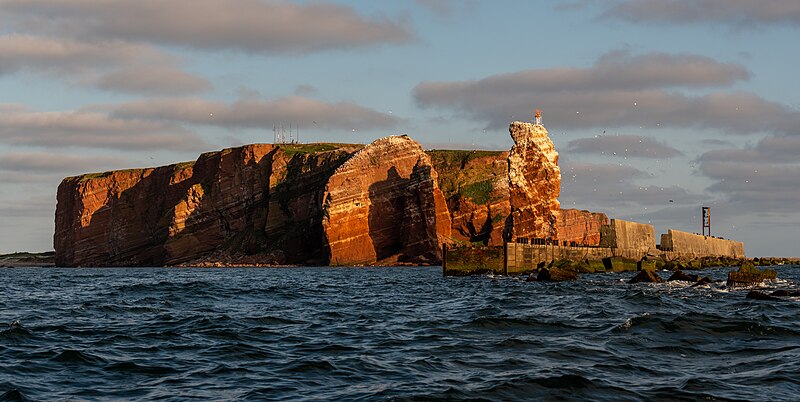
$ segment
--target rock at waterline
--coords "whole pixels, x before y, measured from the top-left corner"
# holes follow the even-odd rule
[[[676,270],[666,281],[676,281],[693,282],[697,282],[702,278],[698,275],[687,274],[680,270]]]
[[[770,269],[760,270],[754,267],[752,263],[748,262],[744,262],[738,271],[730,272],[728,275],[727,286],[731,287],[744,286],[750,286],[761,283],[767,280],[773,280],[777,279],[777,271]]]
[[[784,299],[768,294],[758,291],[750,291],[746,296],[747,299],[761,300],[766,301],[784,301]]]
[[[577,272],[567,267],[553,267],[549,268],[544,268],[540,270],[536,281],[555,282],[559,282],[566,281],[577,280],[579,276]]]
[[[664,279],[654,272],[654,271],[645,270],[641,271],[628,282],[629,284],[642,283],[663,283]]]
[[[777,290],[771,293],[772,296],[789,297],[800,297],[800,290]]]

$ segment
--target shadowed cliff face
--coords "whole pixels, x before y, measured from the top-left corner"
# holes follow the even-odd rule
[[[312,155],[298,154],[289,157],[276,145],[250,145],[201,155],[194,164],[182,164],[153,169],[140,169],[66,178],[59,187],[54,243],[58,266],[114,266],[173,265],[200,259],[206,254],[217,253],[223,256],[261,254],[259,260],[277,259],[281,262],[305,261],[311,258],[323,258],[323,246],[321,238],[321,199],[323,184],[331,174],[355,149],[340,149]]]
[[[387,260],[404,261],[422,263],[436,263],[440,261],[439,244],[450,236],[449,214],[429,159],[418,143],[405,136],[393,136],[380,139],[365,147],[336,170],[327,183],[323,204],[324,215],[323,225],[331,265],[364,265]]]
[[[495,246],[503,245],[503,232],[506,218],[510,212],[508,185],[508,152],[493,151],[436,150],[427,152],[438,175],[438,183],[446,199],[452,222],[452,237],[456,240]]]

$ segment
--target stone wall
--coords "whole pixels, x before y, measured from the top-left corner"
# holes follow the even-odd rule
[[[610,224],[601,228],[601,233],[600,246],[603,247],[628,250],[637,250],[645,253],[656,250],[655,231],[652,225],[626,221],[618,219],[611,219]]]
[[[708,256],[715,256],[737,258],[745,258],[744,243],[736,241],[717,238],[674,230],[669,230],[667,234],[662,234],[661,239],[661,249],[676,257],[683,258],[696,258]]]

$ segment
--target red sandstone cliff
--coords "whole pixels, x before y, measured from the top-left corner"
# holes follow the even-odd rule
[[[560,213],[560,217],[557,224],[558,232],[558,240],[562,241],[573,242],[579,245],[590,245],[597,246],[600,242],[600,230],[602,226],[609,224],[609,220],[606,214],[574,209],[563,209]]]
[[[416,263],[435,263],[441,260],[440,249],[441,241],[450,236],[450,219],[446,204],[437,183],[437,177],[429,159],[418,143],[405,136],[392,136],[380,139],[366,146],[336,170],[326,184],[323,205],[324,214],[323,225],[331,265],[360,265],[371,264],[387,259]]]
[[[452,236],[454,240],[497,246],[503,245],[503,236],[506,220],[510,213],[508,186],[508,152],[492,151],[434,150],[428,152],[439,178],[439,185],[446,199],[452,222]]]
[[[558,165],[558,154],[544,126],[518,121],[510,124],[509,131],[515,143],[508,156],[508,171],[511,212],[511,221],[507,231],[507,239],[511,240],[518,237],[535,238],[558,239],[557,223],[559,219],[560,205],[558,198],[560,191],[561,174]]]
[[[155,168],[127,170],[67,178],[59,185],[55,235],[56,263],[62,266],[85,266],[313,264],[352,265],[406,263],[435,263],[441,260],[440,247],[443,242],[460,241],[502,246],[504,237],[541,237],[597,245],[600,226],[608,221],[605,215],[573,210],[560,211],[557,199],[560,183],[558,156],[543,127],[515,121],[509,129],[516,143],[510,152],[488,151],[423,151],[419,144],[405,136],[386,137],[366,146],[342,144],[250,145],[201,155],[196,162]]]
[[[137,169],[71,177],[63,180],[58,191],[54,242],[57,266],[114,266],[173,265],[196,260],[214,251],[225,256],[263,254],[263,258],[278,259],[270,262],[304,262],[313,258],[324,258],[324,245],[320,239],[322,212],[320,207],[323,183],[357,148],[345,148],[310,154],[287,155],[279,145],[250,145],[201,155],[196,162],[149,169]]]

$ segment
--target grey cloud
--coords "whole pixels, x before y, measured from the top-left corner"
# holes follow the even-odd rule
[[[414,0],[418,5],[428,9],[440,17],[447,17],[451,16],[458,11],[463,11],[472,9],[475,6],[476,0]]]
[[[488,122],[489,128],[500,128],[507,125],[510,118],[523,119],[531,114],[531,107],[543,108],[545,123],[550,119],[558,122],[558,126],[569,129],[606,128],[638,126],[652,128],[667,127],[720,129],[733,133],[745,134],[767,131],[786,133],[793,132],[800,123],[800,112],[784,105],[766,100],[754,94],[745,92],[714,92],[704,95],[689,95],[667,90],[662,87],[680,87],[693,88],[731,83],[749,76],[741,66],[718,63],[702,57],[685,55],[674,56],[659,54],[634,57],[623,56],[621,61],[608,61],[616,58],[610,52],[589,69],[566,68],[525,71],[488,77],[477,81],[423,82],[414,89],[415,100],[422,107],[438,107],[459,111],[476,120]],[[681,68],[684,60],[692,60],[698,67]]]
[[[347,102],[328,103],[299,96],[292,96],[283,98],[269,100],[245,99],[229,104],[196,98],[146,100],[119,105],[113,112],[114,117],[126,119],[130,118],[215,126],[229,128],[271,128],[275,123],[300,124],[301,129],[327,128],[346,129],[364,129],[387,128],[395,126],[399,120],[393,116]]]
[[[174,57],[151,46],[120,41],[97,41],[85,42],[62,38],[54,38],[12,34],[0,37],[0,75],[21,72],[31,72],[49,74],[59,77],[65,77],[77,84],[95,86],[105,90],[128,93],[167,95],[195,93],[212,88],[207,80],[182,71],[174,65],[179,61]]]
[[[56,204],[54,197],[33,197],[22,202],[4,202],[2,206],[0,206],[0,216],[8,218],[9,217],[36,217],[49,216],[51,220],[54,215]]]
[[[635,180],[647,177],[646,173],[632,166],[612,164],[575,163],[568,161],[562,164],[562,189],[560,198],[564,207],[610,206],[621,207],[652,207],[693,203],[699,202],[703,197],[678,186],[638,185]]]
[[[318,92],[316,88],[314,86],[306,84],[302,84],[295,87],[294,94],[300,96],[310,96],[314,95]]]
[[[109,91],[155,95],[192,94],[212,89],[211,83],[207,80],[193,75],[173,67],[167,66],[140,66],[124,68],[105,75],[96,82],[97,87]]]
[[[700,172],[715,182],[707,189],[722,195],[743,214],[760,214],[793,213],[797,211],[797,201],[800,197],[800,164],[795,156],[800,148],[800,138],[781,136],[769,136],[762,139],[756,146],[715,150],[704,153],[698,158]]]
[[[800,154],[800,137],[796,136],[777,135],[773,135],[762,138],[755,146],[740,148],[731,148],[717,149],[706,152],[697,159],[701,162],[723,162],[746,163],[797,163],[797,155]]]
[[[559,68],[531,70],[496,75],[475,81],[445,82],[425,82],[417,86],[415,92],[420,103],[435,103],[439,100],[448,100],[455,95],[464,94],[475,95],[485,93],[495,96],[502,94],[513,96],[520,94],[528,95],[533,92],[600,91],[632,91],[666,87],[708,87],[728,85],[741,80],[749,79],[750,73],[743,66],[733,63],[720,63],[708,57],[688,54],[676,54],[654,53],[635,56],[624,50],[606,52],[591,68]]]
[[[609,155],[616,154],[622,156],[664,159],[682,155],[680,151],[666,144],[647,137],[631,135],[604,136],[590,138],[584,138],[573,140],[568,143],[567,151],[577,153],[586,153],[605,154]]]
[[[119,158],[91,156],[91,157],[71,155],[67,155],[59,153],[25,152],[16,152],[14,153],[0,154],[0,170],[29,173],[68,175],[87,171],[108,170],[114,169],[131,163]]]
[[[0,115],[0,142],[10,145],[52,147],[81,147],[129,150],[158,149],[194,151],[206,148],[205,142],[197,136],[176,125],[155,122],[115,118],[102,113],[81,110],[61,112],[31,112],[8,113]]]
[[[602,18],[617,19],[637,23],[666,23],[683,25],[688,24],[718,23],[732,25],[738,27],[752,27],[768,25],[800,25],[800,3],[795,0],[777,0],[763,1],[741,0],[625,0],[610,7],[602,14]]]
[[[367,17],[359,15],[352,7],[324,2],[294,3],[282,0],[263,1],[255,0],[239,0],[234,3],[217,0],[146,0],[114,2],[91,0],[66,2],[58,0],[6,0],[0,6],[0,12],[21,22],[18,27],[30,26],[34,22],[38,28],[88,38],[111,38],[208,49],[239,49],[251,52],[276,53],[306,53],[334,49],[346,49],[383,44],[402,44],[413,40],[413,34],[403,21],[386,17]]]
[[[81,73],[91,68],[99,66],[111,67],[123,64],[146,61],[153,63],[165,63],[175,61],[172,57],[149,46],[117,41],[93,42],[84,42],[61,38],[53,38],[13,34],[0,37],[0,74],[6,74],[25,69],[36,71],[56,73]]]

